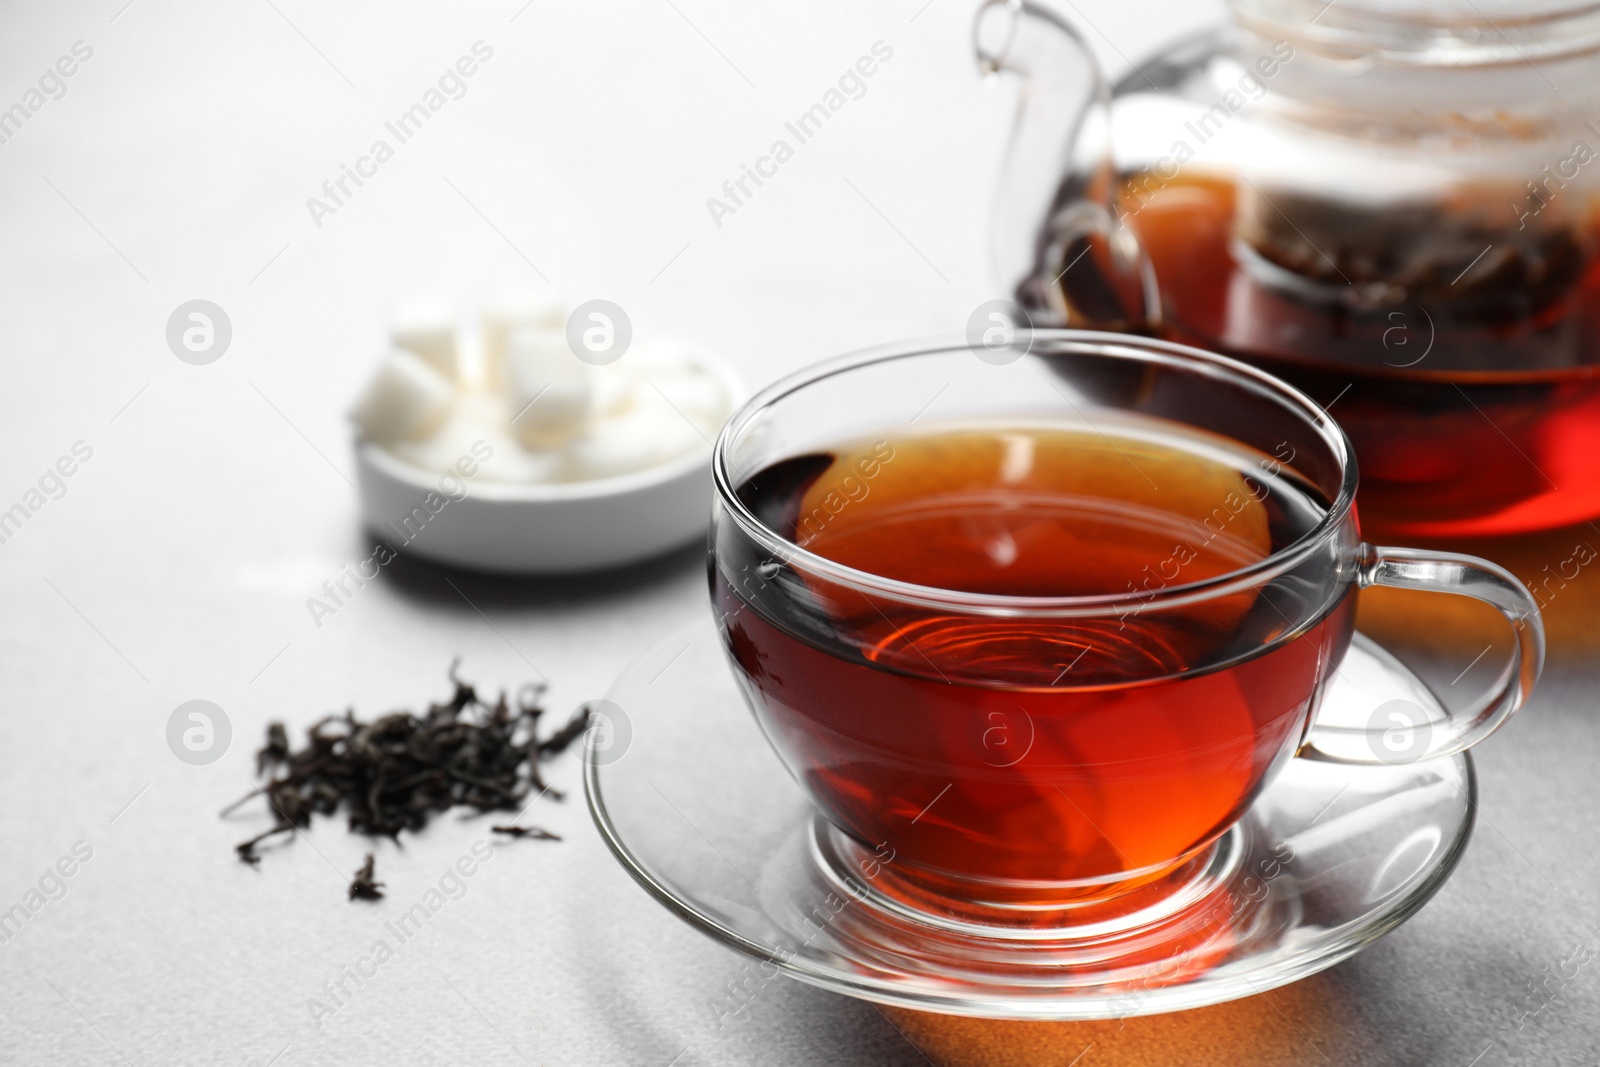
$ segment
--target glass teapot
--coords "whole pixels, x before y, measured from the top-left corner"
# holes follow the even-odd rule
[[[993,224],[998,268],[1035,323],[1138,332],[1218,350],[1264,367],[1308,392],[1343,425],[1358,450],[1363,522],[1391,534],[1453,537],[1535,530],[1600,517],[1600,3],[1561,0],[1231,0],[1231,23],[1169,49],[1110,86],[1072,25],[1028,0],[987,0],[978,11],[973,37],[982,69],[1019,75],[1023,90]]]

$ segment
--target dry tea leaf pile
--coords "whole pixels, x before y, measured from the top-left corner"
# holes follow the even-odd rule
[[[455,691],[449,701],[432,704],[421,714],[401,710],[364,723],[351,710],[319,720],[307,730],[305,746],[293,750],[283,723],[272,723],[257,757],[257,773],[270,776],[268,781],[223,813],[255,797],[264,796],[275,817],[274,827],[236,846],[241,859],[253,865],[261,861],[255,847],[263,840],[310,826],[313,814],[331,815],[344,805],[352,832],[396,838],[402,830],[420,831],[434,815],[462,805],[482,812],[519,809],[545,793],[559,800],[563,794],[543,782],[539,762],[561,753],[584,732],[589,714],[586,705],[550,737],[539,738],[543,685],[525,685],[514,708],[503,691],[492,705],[481,698],[475,687],[456,678],[454,663],[448,675]],[[543,831],[527,830],[527,836],[555,838]]]

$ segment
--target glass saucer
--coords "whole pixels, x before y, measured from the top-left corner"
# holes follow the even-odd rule
[[[980,929],[925,922],[873,889],[877,859],[824,821],[772,751],[743,700],[708,612],[652,646],[622,674],[601,706],[605,725],[587,736],[585,783],[590,811],[607,844],[626,870],[667,909],[711,938],[778,971],[835,992],[911,1009],[995,1018],[1058,1020],[1118,1018],[1196,1008],[1255,994],[1315,973],[1348,958],[1410,917],[1439,889],[1456,865],[1470,836],[1476,797],[1475,773],[1467,755],[1408,765],[1353,767],[1294,759],[1211,853],[1205,892],[1141,927],[990,937]],[[1402,698],[1437,713],[1438,701],[1418,678],[1371,640],[1358,634],[1324,699],[1321,724],[1363,726],[1383,703]]]

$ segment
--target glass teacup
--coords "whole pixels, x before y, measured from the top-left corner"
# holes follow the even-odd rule
[[[1193,899],[1219,841],[1291,758],[1388,764],[1455,754],[1489,735],[1526,701],[1543,661],[1543,634],[1535,601],[1503,568],[1468,556],[1366,546],[1357,533],[1355,461],[1343,432],[1313,401],[1264,373],[1222,357],[1164,342],[1073,331],[1032,331],[998,353],[961,342],[897,347],[830,360],[768,387],[737,413],[718,438],[710,582],[721,633],[747,701],[772,746],[850,848],[888,862],[876,887],[915,913],[1004,927],[1071,927],[1149,915]],[[1513,628],[1516,649],[1485,697],[1444,719],[1380,708],[1364,728],[1317,725],[1318,704],[1351,639],[1357,591],[1374,583],[1452,593],[1491,603]]]

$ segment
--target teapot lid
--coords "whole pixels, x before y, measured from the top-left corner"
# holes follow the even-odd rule
[[[1230,0],[1234,19],[1247,29],[1269,39],[1282,39],[1330,57],[1376,59],[1391,63],[1426,66],[1488,66],[1576,55],[1600,48],[1600,4],[1592,0]]]

